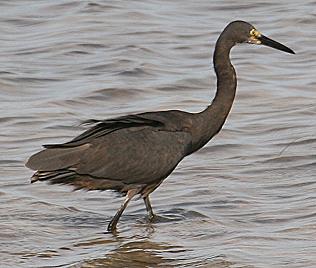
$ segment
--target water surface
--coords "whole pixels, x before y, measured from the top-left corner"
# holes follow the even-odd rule
[[[0,113],[0,166],[0,257],[1,267],[278,267],[316,267],[316,137],[316,100],[315,1],[178,1],[147,0],[143,1],[14,1],[0,2]],[[121,219],[118,235],[104,234],[106,226],[123,199],[110,192],[72,192],[69,186],[49,186],[44,183],[30,184],[31,171],[24,167],[25,160],[40,149],[42,144],[67,141],[84,130],[79,122],[91,118],[102,119],[133,113],[155,110],[178,109],[195,112],[207,107],[214,95],[216,83],[211,60],[216,38],[227,23],[236,19],[242,19],[252,23],[265,34],[289,46],[297,52],[295,56],[267,48],[243,45],[233,49],[232,56],[238,75],[238,91],[232,111],[221,133],[204,148],[183,161],[169,178],[152,195],[154,210],[161,217],[153,224],[147,223],[145,210],[141,200],[132,202]]]

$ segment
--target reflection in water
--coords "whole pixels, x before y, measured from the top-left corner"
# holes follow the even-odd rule
[[[124,267],[129,267],[133,268],[140,267],[176,267],[176,261],[165,257],[162,253],[174,252],[177,253],[182,253],[186,250],[172,246],[164,245],[149,241],[144,240],[140,241],[130,242],[124,243],[114,250],[108,253],[107,253],[105,257],[89,260],[81,264],[81,267],[111,267],[115,268]]]
[[[80,268],[90,268],[105,267],[118,268],[127,267],[131,268],[150,267],[163,267],[167,268],[176,267],[201,267],[223,268],[236,267],[235,263],[228,261],[224,255],[214,256],[216,257],[210,257],[204,260],[198,260],[187,258],[188,251],[181,246],[177,247],[166,244],[153,242],[147,239],[145,240],[138,239],[135,237],[136,242],[124,242],[123,238],[122,244],[102,257],[94,258],[85,261],[80,264]],[[91,240],[91,243],[86,243],[91,247],[93,243]],[[101,241],[94,241],[99,244]],[[102,241],[107,243],[109,241]],[[252,266],[246,266],[250,268]]]

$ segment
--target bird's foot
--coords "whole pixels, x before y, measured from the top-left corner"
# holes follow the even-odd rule
[[[117,229],[116,226],[117,223],[112,220],[111,220],[107,227],[107,233],[110,233],[115,234]]]
[[[148,222],[153,223],[157,217],[155,214],[151,213],[152,214],[149,214],[147,218],[148,220]]]

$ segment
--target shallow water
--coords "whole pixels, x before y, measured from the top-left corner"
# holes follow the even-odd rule
[[[0,2],[0,112],[1,141],[0,162],[0,267],[255,267],[316,267],[316,116],[316,98],[315,1],[178,1],[147,0],[143,1],[15,1]],[[220,32],[228,22],[236,19],[242,19],[252,23],[265,34],[293,48],[298,54],[291,55],[267,48],[243,45],[233,49],[232,56],[238,75],[238,93],[231,113],[222,131],[203,149],[183,161],[174,172],[152,195],[154,210],[160,217],[152,224],[147,223],[145,210],[141,200],[132,202],[120,221],[118,235],[104,234],[107,223],[123,200],[110,192],[73,192],[66,186],[49,186],[44,183],[29,184],[32,172],[24,167],[25,160],[45,143],[64,142],[84,130],[78,123],[89,118],[107,118],[132,113],[155,110],[181,109],[193,112],[203,109],[214,95],[216,83],[211,61],[214,44]]]

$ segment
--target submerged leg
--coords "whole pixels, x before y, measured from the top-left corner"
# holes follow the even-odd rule
[[[149,195],[148,195],[143,198],[144,200],[144,202],[146,207],[147,213],[148,211],[149,220],[152,220],[153,219],[155,215],[154,215],[152,207],[149,199]]]
[[[115,231],[116,230],[116,226],[122,214],[126,208],[130,200],[134,197],[137,192],[135,189],[132,189],[127,192],[126,198],[121,206],[115,215],[111,220],[107,228],[108,231],[111,232]]]

